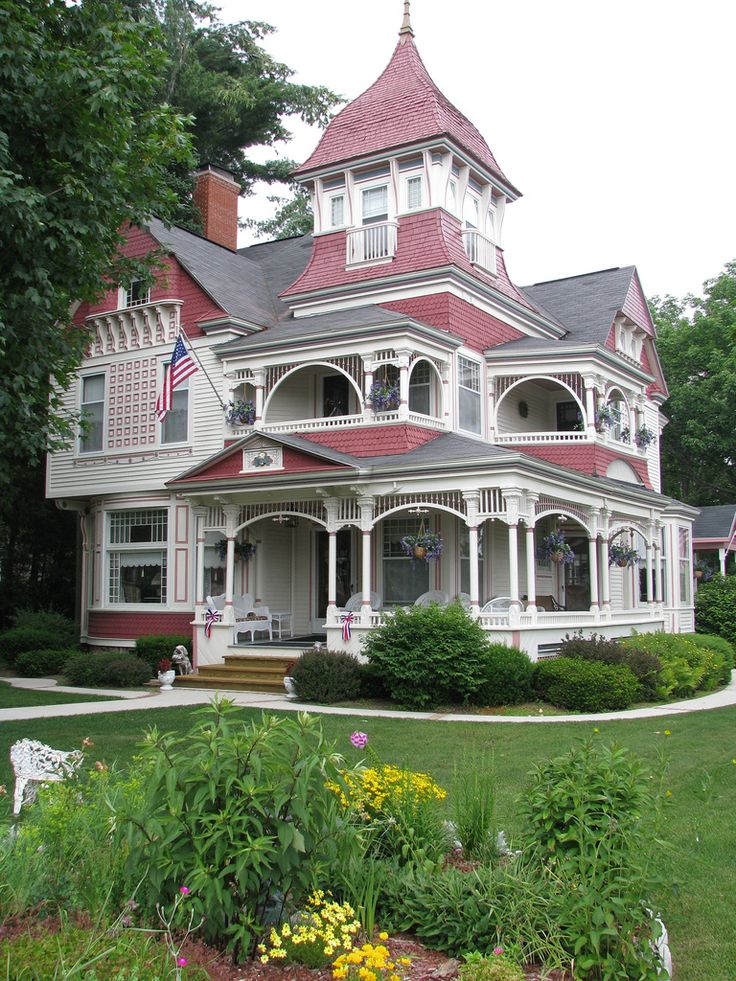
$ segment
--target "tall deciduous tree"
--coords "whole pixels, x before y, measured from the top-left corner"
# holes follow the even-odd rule
[[[62,0],[17,0],[0,6],[0,340],[0,485],[12,483],[15,469],[39,462],[48,446],[70,437],[75,420],[58,411],[61,398],[81,360],[87,337],[71,325],[71,304],[96,297],[104,284],[126,274],[118,254],[125,222],[145,222],[154,212],[165,219],[177,219],[181,202],[166,180],[172,161],[192,165],[185,121],[169,107],[156,102],[155,96],[166,61],[158,26],[136,22],[122,3],[85,0],[72,5]]]
[[[702,297],[689,295],[683,301],[670,296],[653,298],[651,305],[659,336],[657,345],[670,392],[664,411],[670,420],[664,431],[662,450],[663,485],[665,493],[697,506],[736,502],[736,441],[734,425],[736,406],[736,260],[727,264],[720,275],[704,284]]]

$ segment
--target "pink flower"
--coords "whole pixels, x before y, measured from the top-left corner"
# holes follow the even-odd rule
[[[368,736],[366,733],[358,731],[354,731],[350,738],[352,745],[361,750],[368,744]]]
[[[502,955],[504,951],[503,947],[499,946],[495,946],[493,950],[493,954],[496,955]]]
[[[177,966],[182,967],[186,966],[188,962],[187,958],[185,957],[179,957],[177,960]]]
[[[186,886],[181,886],[179,890],[180,894],[184,896],[188,895],[190,893],[190,889]]]

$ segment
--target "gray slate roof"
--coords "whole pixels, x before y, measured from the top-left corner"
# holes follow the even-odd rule
[[[736,519],[736,503],[726,505],[701,507],[700,512],[693,525],[693,539],[719,539],[726,542],[733,532]]]

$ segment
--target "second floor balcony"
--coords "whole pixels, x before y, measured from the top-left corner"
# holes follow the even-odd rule
[[[394,221],[384,221],[364,225],[347,231],[347,248],[346,263],[350,265],[367,262],[372,262],[391,259],[396,254],[398,223]]]

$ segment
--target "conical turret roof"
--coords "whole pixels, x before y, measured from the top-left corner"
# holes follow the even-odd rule
[[[516,191],[505,176],[480,132],[440,91],[430,76],[420,56],[410,28],[401,32],[400,39],[387,67],[372,85],[333,118],[311,156],[293,172],[297,176],[364,156],[423,142],[434,137],[446,136],[504,182],[512,191]]]

